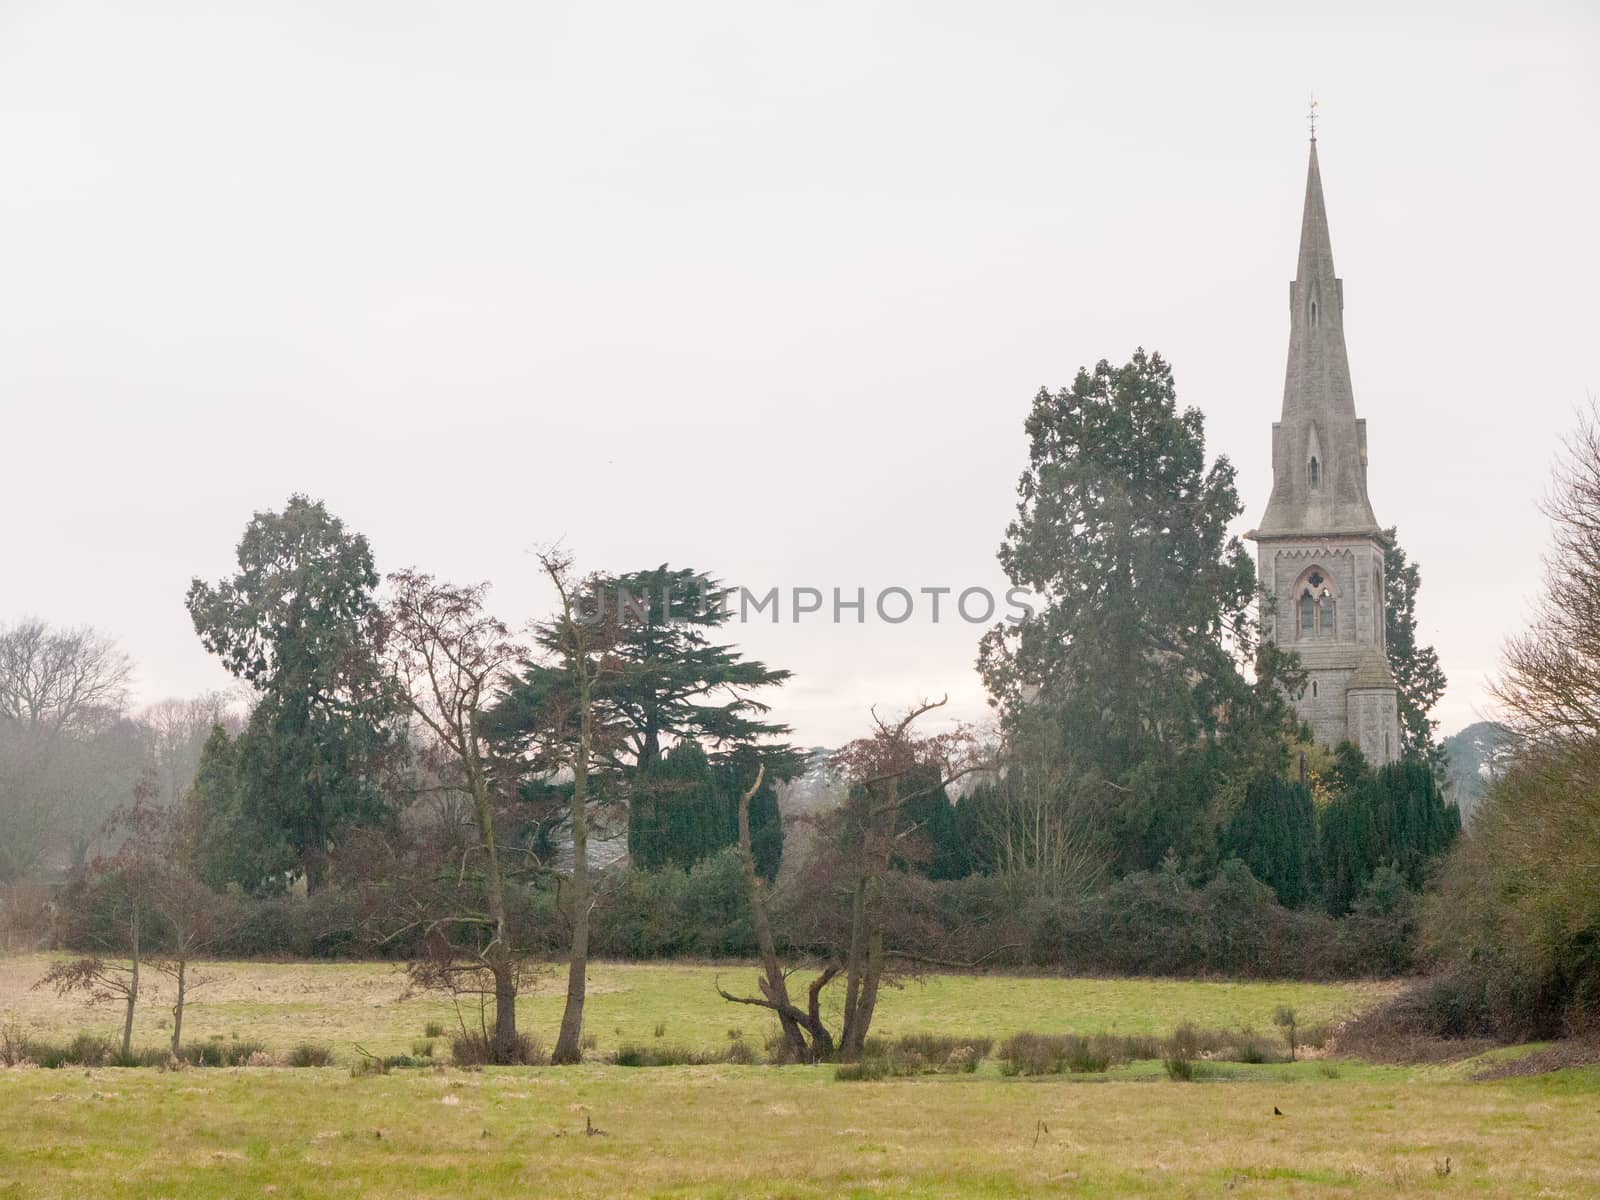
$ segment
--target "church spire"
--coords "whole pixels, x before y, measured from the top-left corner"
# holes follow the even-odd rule
[[[1356,417],[1344,336],[1342,280],[1336,276],[1315,135],[1313,125],[1296,276],[1290,287],[1290,341],[1281,421],[1273,429],[1274,488],[1259,531],[1260,535],[1374,531],[1378,528],[1367,497],[1365,428]]]

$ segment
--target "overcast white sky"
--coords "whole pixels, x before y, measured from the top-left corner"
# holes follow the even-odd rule
[[[1592,4],[1238,6],[1065,4],[4,3],[0,24],[0,622],[30,614],[103,628],[137,659],[141,699],[197,692],[229,681],[196,640],[181,601],[190,576],[222,577],[249,514],[305,490],[371,538],[383,570],[412,564],[460,581],[493,580],[498,612],[516,622],[548,608],[527,550],[560,538],[592,568],[691,565],[753,587],[1004,586],[994,559],[1026,452],[1021,423],[1036,388],[1066,384],[1080,364],[1157,348],[1174,364],[1182,401],[1206,413],[1209,449],[1237,462],[1249,529],[1266,504],[1270,424],[1279,411],[1303,181],[1308,93],[1321,100],[1320,147],[1359,413],[1369,419],[1372,502],[1424,568],[1420,633],[1438,647],[1452,686],[1440,712],[1447,732],[1484,711],[1483,681],[1535,589],[1546,528],[1536,509],[1560,435],[1600,382],[1600,236],[1596,232],[1599,23]],[[817,620],[733,630],[747,650],[798,674],[776,705],[804,742],[834,744],[861,731],[867,706],[947,691],[962,714],[981,715],[973,626],[954,621],[836,626]]]

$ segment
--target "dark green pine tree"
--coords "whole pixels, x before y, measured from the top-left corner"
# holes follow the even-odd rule
[[[938,769],[933,767],[921,767],[908,774],[900,785],[902,790],[901,831],[910,854],[898,864],[937,881],[961,878],[971,873],[970,846],[964,837],[956,806],[951,803],[947,789],[942,785]]]
[[[382,620],[374,595],[378,582],[367,538],[350,532],[319,503],[295,494],[281,513],[259,512],[252,518],[237,549],[238,572],[213,586],[194,579],[185,602],[202,642],[234,675],[255,687],[258,700],[237,748],[242,817],[264,845],[285,845],[312,889],[321,884],[329,850],[345,827],[382,821],[391,813],[378,780],[397,743],[398,710],[377,660]]]
[[[697,741],[687,740],[677,743],[653,763],[636,771],[632,782],[628,845],[633,864],[643,870],[672,866],[687,869],[721,846],[730,844],[736,834],[736,815],[727,795],[718,787],[711,763]]]
[[[1409,561],[1397,538],[1396,527],[1385,530],[1384,555],[1385,631],[1387,653],[1396,684],[1402,751],[1405,757],[1423,761],[1443,771],[1442,753],[1434,740],[1438,722],[1429,715],[1446,689],[1446,680],[1434,648],[1417,643],[1416,597],[1421,584],[1418,564]]]
[[[247,890],[257,890],[270,880],[285,878],[296,866],[294,853],[284,840],[265,837],[244,815],[238,744],[221,725],[216,725],[203,746],[194,781],[184,800],[185,820],[193,834],[197,875],[206,885],[221,890],[234,883]]]
[[[791,674],[743,657],[734,647],[713,641],[714,632],[731,618],[726,589],[706,573],[663,565],[650,570],[597,578],[587,602],[591,614],[598,603],[620,628],[595,694],[598,721],[614,734],[605,743],[606,761],[594,779],[596,788],[628,803],[630,847],[638,847],[635,865],[648,866],[668,862],[686,866],[675,846],[698,845],[704,854],[736,841],[737,778],[754,778],[756,759],[766,765],[766,783],[752,802],[752,838],[759,862],[782,849],[774,785],[803,771],[804,756],[782,741],[789,727],[765,719],[770,707],[758,695],[784,683]],[[660,808],[666,791],[686,785],[669,777],[664,752],[689,742],[698,746],[712,773],[712,790],[720,800],[704,799],[703,808],[724,812],[720,838],[680,842],[670,822],[684,816]],[[527,739],[545,712],[564,707],[550,702],[566,685],[564,672],[533,662],[512,683],[493,717],[495,738],[513,744]],[[542,627],[535,634],[541,646],[552,648],[556,631]]]
[[[1445,799],[1430,765],[1416,761],[1395,762],[1375,772],[1367,767],[1353,747],[1341,746],[1335,770],[1334,798],[1321,812],[1319,836],[1324,896],[1328,910],[1336,916],[1351,911],[1380,868],[1391,868],[1413,889],[1421,889],[1430,866],[1451,848],[1462,828],[1458,809]]]
[[[1316,815],[1308,787],[1275,777],[1252,782],[1246,789],[1242,800],[1218,833],[1220,859],[1238,858],[1246,864],[1257,879],[1273,888],[1281,904],[1297,908],[1311,900],[1319,890],[1317,829]]]

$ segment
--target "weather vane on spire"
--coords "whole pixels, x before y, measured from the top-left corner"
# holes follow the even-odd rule
[[[1318,103],[1313,94],[1310,100],[1309,106],[1308,117],[1310,129],[1310,140],[1314,143],[1316,140],[1316,124]]]

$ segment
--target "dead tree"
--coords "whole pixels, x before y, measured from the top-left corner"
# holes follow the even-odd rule
[[[833,976],[828,974],[809,990],[808,1008],[803,1011],[794,1006],[788,994],[786,976],[778,958],[762,879],[757,869],[752,848],[749,814],[750,804],[762,785],[766,768],[759,764],[754,782],[741,794],[738,807],[738,843],[747,893],[764,973],[758,982],[765,1001],[736,998],[718,987],[719,993],[730,1002],[763,1003],[778,1015],[784,1040],[786,1058],[796,1062],[810,1062],[833,1054],[832,1038],[819,1014],[820,993]]]
[[[761,997],[733,995],[717,986],[724,1000],[768,1008],[780,1018],[787,1048],[799,1061],[825,1061],[836,1056],[851,1062],[860,1058],[871,1025],[890,953],[884,948],[883,887],[898,852],[917,830],[903,822],[904,805],[936,787],[941,788],[978,768],[974,739],[966,729],[924,738],[910,732],[917,719],[947,702],[922,702],[893,725],[873,714],[875,734],[847,745],[833,760],[851,783],[842,840],[852,914],[845,945],[833,947],[808,989],[805,1010],[791,1002],[772,938],[764,897],[750,857],[747,812],[753,790],[741,797],[740,837],[748,891],[763,958],[764,976],[760,981]],[[835,1038],[820,1016],[822,990],[842,974],[845,980],[844,1012],[839,1036]],[[929,773],[937,784],[905,787],[907,776]]]

